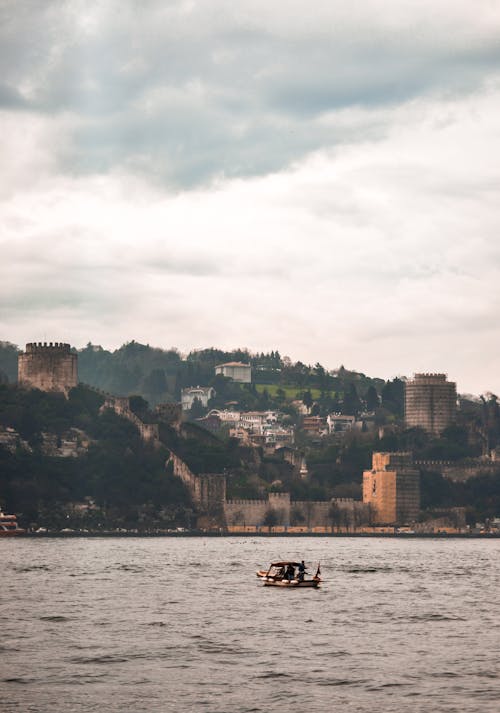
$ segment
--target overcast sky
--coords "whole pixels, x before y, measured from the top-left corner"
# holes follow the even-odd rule
[[[245,347],[258,351],[276,349],[296,360],[352,368],[386,378],[421,371],[446,371],[462,392],[500,391],[500,3],[496,0],[365,0],[361,2],[276,0],[94,1],[0,0],[0,338],[22,345],[29,341],[67,341],[80,348],[90,341],[113,349],[132,339],[164,348]]]

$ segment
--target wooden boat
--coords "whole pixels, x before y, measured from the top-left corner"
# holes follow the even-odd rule
[[[0,509],[0,537],[21,535],[25,533],[24,529],[19,527],[16,516],[3,513]]]
[[[321,584],[320,571],[320,565],[318,564],[316,574],[311,578],[307,579],[305,576],[301,577],[296,571],[301,563],[289,561],[274,562],[269,566],[268,570],[258,570],[256,574],[262,581],[264,586],[273,586],[287,588],[316,588]],[[293,567],[293,576],[287,574],[287,569],[290,573]]]

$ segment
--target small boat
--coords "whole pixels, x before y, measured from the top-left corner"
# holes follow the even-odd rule
[[[319,563],[316,573],[313,577],[308,579],[303,575],[297,571],[301,563],[289,561],[283,561],[281,562],[274,562],[269,566],[268,570],[258,570],[256,574],[263,581],[263,586],[274,586],[286,588],[316,588],[321,584],[320,569]]]
[[[0,537],[20,535],[25,533],[24,529],[19,527],[16,516],[14,515],[10,515],[3,513],[0,509]]]

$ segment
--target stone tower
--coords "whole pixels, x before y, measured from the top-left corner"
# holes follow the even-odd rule
[[[27,343],[25,352],[20,354],[18,358],[18,382],[20,386],[27,388],[35,388],[44,391],[68,393],[70,389],[78,385],[77,362],[77,354],[71,353],[69,343]]]
[[[422,373],[414,375],[413,380],[406,381],[405,388],[405,422],[408,427],[420,427],[431,433],[438,434],[454,422],[456,414],[456,407],[457,395],[455,383],[447,381],[446,374],[433,374]]]
[[[374,522],[380,524],[405,524],[415,521],[418,517],[420,506],[420,474],[418,469],[414,467],[411,454],[407,453],[380,453],[373,453],[372,460],[372,469],[363,473],[363,503],[372,506],[374,511]]]

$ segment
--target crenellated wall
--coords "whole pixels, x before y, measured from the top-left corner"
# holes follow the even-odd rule
[[[290,493],[269,493],[267,499],[235,499],[226,501],[224,507],[225,515],[228,526],[259,527],[263,525],[267,515],[270,510],[274,511],[277,525],[286,527],[303,525],[306,529],[317,527],[329,527],[339,521],[354,523],[357,516],[361,522],[366,510],[362,502],[347,498],[334,499],[330,501],[290,501]]]
[[[78,385],[77,354],[71,352],[70,344],[56,342],[42,343],[27,343],[25,352],[18,355],[18,382],[20,386],[27,388],[34,388],[49,392],[61,392],[67,395],[70,389]]]

